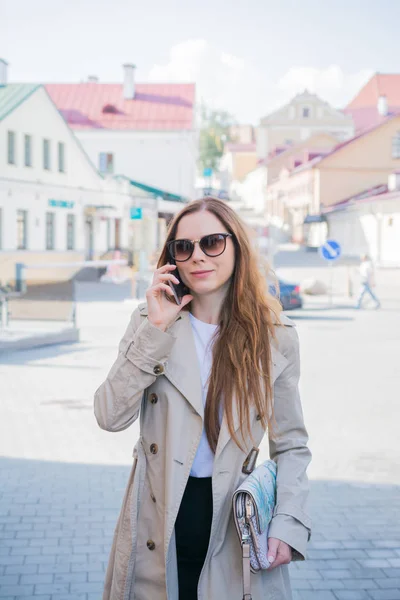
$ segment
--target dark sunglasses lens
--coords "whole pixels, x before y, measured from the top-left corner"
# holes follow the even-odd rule
[[[172,255],[175,260],[180,261],[184,261],[188,259],[191,255],[193,251],[193,244],[188,240],[176,240],[171,244],[170,249]]]
[[[200,245],[203,251],[206,255],[211,256],[217,256],[223,252],[225,248],[225,236],[218,234],[206,236],[201,239]]]

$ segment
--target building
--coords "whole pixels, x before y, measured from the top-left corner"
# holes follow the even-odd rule
[[[333,135],[339,142],[354,136],[354,126],[352,116],[334,108],[314,94],[310,94],[306,89],[303,93],[297,95],[286,105],[261,119],[260,125],[257,129],[257,154],[259,158],[265,160],[275,148],[286,148],[303,141],[318,133],[324,132]]]
[[[354,119],[356,134],[377,125],[384,121],[389,116],[400,113],[400,74],[384,74],[376,73],[358,93],[355,97],[343,111]]]
[[[387,183],[375,186],[351,197],[334,204],[323,210],[323,214],[327,224],[327,234],[340,242],[344,256],[358,256],[368,253],[379,266],[400,267],[400,170],[389,175]]]
[[[123,174],[131,179],[182,197],[193,198],[195,182],[198,147],[198,134],[195,121],[195,84],[140,84],[135,82],[135,65],[126,64],[124,68],[124,80],[117,84],[101,83],[93,76],[86,83],[48,84],[46,88],[50,96],[82,145],[92,162],[103,174]]]
[[[243,181],[247,175],[257,167],[258,161],[256,151],[256,146],[255,142],[245,143],[229,142],[225,144],[223,155],[220,160],[219,171],[220,184],[221,188],[231,193],[231,188],[232,184]]]
[[[52,102],[46,90],[42,85],[24,84],[7,84],[3,77],[0,89],[0,205],[0,250],[1,256],[0,279],[4,281],[14,277],[15,262],[28,264],[44,262],[76,261],[101,255],[109,247],[128,245],[128,219],[130,204],[129,186],[124,183],[102,177],[97,171]]]
[[[75,263],[102,257],[118,248],[133,252],[137,265],[139,253],[144,251],[147,258],[153,256],[163,241],[167,222],[182,206],[185,199],[161,189],[124,176],[100,173],[91,160],[42,85],[7,83],[7,63],[0,61],[0,282],[14,280],[16,262],[32,265],[49,265],[48,269],[27,268],[28,280],[67,279],[80,268]],[[69,268],[58,268],[51,266],[60,262],[71,264]]]
[[[278,178],[281,171],[284,167],[293,168],[304,162],[305,155],[308,157],[321,155],[330,151],[337,145],[338,141],[334,135],[322,132],[315,134],[303,141],[293,145],[275,148],[263,162],[267,170],[268,183],[271,183]]]
[[[271,217],[279,219],[282,225],[288,224],[293,241],[304,242],[304,221],[312,216],[316,225],[312,236],[321,229],[318,225],[318,217],[323,209],[370,188],[384,184],[391,173],[400,167],[400,115],[390,117],[374,127],[336,146],[330,151],[316,154],[305,151],[302,162],[289,162],[282,168],[278,178],[267,185],[267,210]],[[313,245],[319,245],[318,239]]]

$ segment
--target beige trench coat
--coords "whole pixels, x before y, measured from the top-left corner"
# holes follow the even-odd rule
[[[114,537],[106,578],[103,600],[178,600],[178,587],[174,525],[202,431],[204,413],[199,366],[189,316],[183,310],[171,327],[164,333],[147,320],[147,307],[143,303],[134,313],[119,347],[119,354],[106,379],[95,393],[94,409],[100,428],[113,432],[124,430],[140,416],[141,436],[134,450],[134,461]],[[282,316],[282,326],[276,326],[277,340],[272,346],[275,414],[281,436],[277,442],[269,441],[270,457],[277,462],[277,502],[268,536],[283,540],[293,548],[293,560],[304,560],[307,542],[310,537],[311,523],[307,511],[308,482],[306,470],[311,458],[298,390],[299,370],[299,352],[297,332],[289,318]],[[230,437],[226,422],[223,418],[215,459],[212,479],[213,495],[213,515],[209,548],[198,585],[198,600],[234,600],[242,598],[242,576],[241,549],[232,518],[231,495],[246,476],[242,472],[242,465],[253,444],[249,441],[246,452],[239,449]],[[288,564],[252,575],[253,600],[292,600]],[[254,441],[259,445],[265,433],[253,409],[251,420]],[[239,429],[239,421],[236,415],[235,429]]]

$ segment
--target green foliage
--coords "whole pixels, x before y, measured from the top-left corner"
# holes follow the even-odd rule
[[[219,160],[223,153],[224,145],[227,141],[231,141],[230,128],[235,122],[233,117],[226,111],[209,110],[205,107],[202,108],[202,117],[200,133],[199,148],[199,164],[201,169],[208,168],[216,169],[218,165]]]

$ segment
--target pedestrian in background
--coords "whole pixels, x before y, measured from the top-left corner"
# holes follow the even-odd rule
[[[125,430],[140,416],[140,438],[134,449],[134,461],[115,533],[106,576],[103,600],[230,600],[243,597],[242,550],[232,517],[232,495],[245,478],[244,463],[268,430],[270,458],[277,463],[276,503],[268,534],[269,569],[251,576],[253,600],[292,600],[288,564],[293,560],[304,560],[311,525],[307,510],[308,482],[306,470],[311,458],[298,389],[300,372],[298,336],[292,321],[281,314],[279,302],[269,294],[245,225],[226,203],[211,197],[187,204],[173,220],[144,304],[135,311],[119,346],[119,354],[106,379],[95,394],[95,414],[100,428],[113,432]],[[171,285],[176,286],[178,301],[174,300]]]
[[[359,297],[357,304],[357,308],[359,309],[362,307],[362,303],[365,296],[368,295],[374,300],[377,309],[381,307],[380,301],[379,300],[372,289],[372,288],[376,286],[375,277],[375,272],[373,264],[371,259],[368,255],[364,255],[361,260],[359,270],[361,282],[361,287]]]

